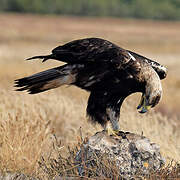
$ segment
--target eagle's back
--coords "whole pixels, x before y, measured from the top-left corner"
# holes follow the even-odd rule
[[[72,41],[61,46],[59,46],[52,50],[52,54],[50,58],[74,64],[79,63],[87,63],[92,62],[97,63],[101,62],[106,63],[106,62],[111,63],[112,61],[115,65],[117,63],[115,62],[123,61],[123,56],[129,56],[129,52],[134,58],[149,64],[158,74],[160,78],[160,79],[164,79],[166,77],[167,71],[165,67],[161,65],[157,62],[150,59],[146,57],[131,51],[127,50],[124,49],[109,41],[99,38],[87,38],[85,39],[81,39]]]
[[[52,50],[52,55],[54,58],[55,59],[69,63],[80,63],[104,61],[109,61],[115,57],[119,56],[118,55],[119,50],[123,49],[110,42],[106,40],[98,38],[88,38],[86,39],[82,39],[73,41],[65,44],[66,45],[59,46]]]

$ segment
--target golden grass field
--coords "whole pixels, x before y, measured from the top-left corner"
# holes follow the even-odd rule
[[[89,93],[75,87],[63,87],[36,95],[30,95],[25,92],[16,92],[14,87],[14,80],[46,69],[61,65],[61,62],[53,61],[48,61],[42,64],[40,60],[32,61],[25,61],[24,59],[34,55],[49,54],[51,49],[61,44],[75,39],[89,37],[99,37],[107,39],[121,46],[156,60],[168,68],[168,77],[162,82],[164,91],[163,98],[159,105],[146,114],[140,115],[136,109],[140,99],[140,94],[136,94],[128,97],[122,107],[121,112],[120,125],[122,130],[129,131],[140,134],[142,133],[152,141],[160,145],[162,154],[168,163],[172,160],[180,163],[180,22],[173,22],[142,20],[103,18],[89,18],[54,16],[48,16],[8,14],[0,14],[0,169],[2,172],[9,171],[19,171],[30,174],[35,174],[39,173],[38,161],[43,157],[47,158],[51,156],[56,156],[56,150],[66,156],[68,146],[72,147],[79,142],[80,132],[80,127],[84,137],[88,135],[93,135],[96,131],[101,130],[101,127],[92,125],[87,122],[85,112],[87,100]],[[61,145],[55,147],[54,143],[61,143]]]

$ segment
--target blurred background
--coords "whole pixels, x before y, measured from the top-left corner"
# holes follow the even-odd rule
[[[0,11],[14,12],[27,13],[53,14],[83,16],[111,16],[131,18],[153,19],[174,20],[180,20],[180,0],[143,0],[145,1],[139,0],[110,0],[112,1],[104,0],[75,0],[77,1],[71,0],[53,0],[53,4],[51,0],[30,0],[32,1],[26,0],[0,0]]]
[[[153,109],[149,113],[141,115],[137,112],[136,107],[139,102],[141,94],[138,93],[127,98],[122,107],[120,122],[121,129],[125,131],[129,131],[140,134],[142,133],[154,142],[160,145],[163,156],[169,161],[180,161],[180,68],[180,0],[85,0],[0,0],[0,158],[1,162],[0,167],[0,171],[11,170],[23,170],[24,172],[33,173],[37,171],[38,167],[38,161],[42,154],[45,156],[52,151],[54,139],[61,143],[62,147],[62,152],[66,155],[66,147],[75,145],[79,139],[79,131],[80,127],[84,137],[91,135],[98,131],[103,129],[97,125],[91,125],[87,122],[86,115],[86,106],[89,93],[74,87],[63,87],[36,95],[30,95],[24,92],[16,92],[14,87],[14,80],[43,70],[61,65],[63,63],[51,60],[42,64],[40,60],[32,61],[25,61],[26,58],[36,55],[49,54],[52,49],[57,46],[76,39],[91,37],[98,37],[106,39],[115,43],[122,47],[136,52],[159,62],[168,68],[168,75],[166,79],[162,81],[164,93],[161,102]]]

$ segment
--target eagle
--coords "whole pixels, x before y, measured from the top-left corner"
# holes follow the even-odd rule
[[[15,85],[17,91],[27,91],[31,94],[36,94],[65,85],[74,85],[87,91],[90,92],[86,110],[88,119],[92,122],[100,124],[107,131],[109,135],[117,135],[120,131],[119,121],[120,115],[120,109],[122,104],[126,97],[133,93],[139,92],[142,93],[141,99],[139,104],[137,107],[140,113],[144,113],[158,104],[162,96],[162,89],[161,80],[165,78],[167,74],[167,69],[162,65],[148,58],[129,50],[124,49],[113,43],[107,40],[99,38],[86,38],[72,41],[54,48],[50,55],[35,56],[27,59],[27,60],[42,59],[42,62],[52,59],[64,62],[66,64],[37,73],[30,76],[15,80]]]

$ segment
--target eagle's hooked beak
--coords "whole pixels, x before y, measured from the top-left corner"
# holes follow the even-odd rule
[[[141,98],[140,103],[137,108],[138,109],[140,109],[139,113],[145,113],[150,110],[151,106],[152,105],[147,105],[147,101],[144,93]]]

